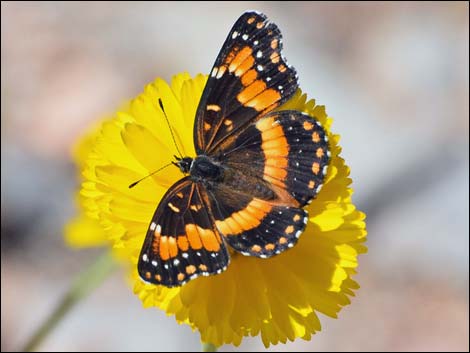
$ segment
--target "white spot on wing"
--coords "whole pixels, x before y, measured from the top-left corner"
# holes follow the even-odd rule
[[[182,253],[182,257],[186,259],[189,257],[188,253]]]
[[[296,238],[299,238],[302,232],[301,230],[298,230],[295,235]]]
[[[263,66],[261,65],[257,65],[257,70],[259,71],[263,71]]]
[[[254,45],[258,45],[259,43],[258,39],[257,41],[256,39],[253,43]]]
[[[323,184],[319,184],[321,185],[318,185],[316,191],[317,193],[320,192],[321,188],[322,189]]]
[[[256,55],[257,58],[261,58],[262,56],[262,51],[259,50]]]
[[[249,36],[247,34],[243,34],[245,35],[242,35],[242,39],[245,40],[247,40]]]
[[[232,39],[234,39],[238,36],[238,32],[236,31],[234,31],[232,35]]]
[[[153,231],[154,231],[156,227],[156,223],[154,222],[152,222],[150,226],[150,230]]]
[[[221,69],[217,74],[216,78],[219,79],[224,75],[225,71],[224,69]]]
[[[179,213],[180,211],[180,209],[172,204],[170,201],[168,204],[168,207],[174,212]]]
[[[158,265],[157,261],[152,261],[152,265],[155,267],[159,266]]]
[[[176,266],[181,262],[177,259],[175,259],[173,262],[174,265]]]
[[[149,260],[147,254],[144,254],[142,257],[142,259],[144,262],[148,262]]]
[[[160,234],[161,232],[161,226],[159,225],[157,225],[156,229],[156,233]]]

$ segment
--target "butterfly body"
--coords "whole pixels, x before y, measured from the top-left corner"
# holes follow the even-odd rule
[[[204,155],[200,155],[193,159],[190,166],[189,171],[191,178],[194,182],[203,182],[201,183],[217,182],[223,180],[224,174],[224,169],[220,163],[208,156]]]
[[[138,270],[143,281],[172,287],[181,285],[198,276],[218,274],[226,269],[230,260],[229,248],[244,255],[267,258],[280,254],[296,244],[307,224],[307,211],[302,208],[318,194],[323,183],[329,160],[328,136],[318,121],[302,112],[292,110],[276,111],[276,109],[293,96],[298,87],[295,70],[287,64],[281,54],[282,42],[279,28],[258,12],[246,12],[237,21],[230,32],[215,63],[203,92],[196,114],[194,129],[195,158],[185,157],[174,163],[185,176],[173,185],[162,198],[149,226],[139,259]]]

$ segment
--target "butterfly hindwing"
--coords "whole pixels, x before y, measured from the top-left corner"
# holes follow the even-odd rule
[[[218,151],[223,156],[225,164],[232,169],[241,170],[247,169],[246,173],[257,175],[263,182],[267,182],[275,188],[280,188],[287,191],[298,203],[298,207],[304,206],[316,196],[322,187],[327,170],[330,155],[327,134],[319,122],[306,114],[296,111],[280,111],[271,113],[250,125],[239,134],[231,138],[231,144],[226,146],[226,150]]]
[[[282,38],[278,27],[263,15],[256,12],[246,12],[237,21],[230,32],[221,50],[211,71],[196,113],[196,122],[194,128],[194,140],[197,153],[211,153],[226,139],[252,120],[265,114],[287,101],[297,90],[298,84],[295,70],[287,64],[281,54],[282,46]]]
[[[139,257],[138,270],[141,278],[148,282],[156,284],[162,284],[168,287],[178,286],[200,275],[210,275],[220,273],[225,270],[229,262],[229,255],[221,236],[208,212],[204,199],[204,189],[189,179],[189,177],[185,177],[172,186],[162,199],[151,221],[144,244]]]
[[[220,184],[209,192],[212,212],[214,216],[216,225],[231,247],[242,254],[264,258],[270,257],[294,246],[306,226],[307,220],[307,213],[304,209],[279,204],[279,200],[275,198],[271,200],[265,200],[252,196],[249,190],[234,190],[226,185]]]
[[[227,141],[225,148],[217,151],[226,169],[223,181],[207,191],[211,201],[210,207],[217,227],[232,247],[243,254],[260,257],[269,257],[279,253],[294,245],[305,228],[307,221],[307,212],[301,208],[316,196],[322,186],[327,169],[330,154],[326,132],[317,120],[303,113],[296,111],[275,111],[250,124]]]

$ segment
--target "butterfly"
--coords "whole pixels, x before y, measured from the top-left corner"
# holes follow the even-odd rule
[[[270,258],[293,247],[306,227],[308,215],[304,208],[319,192],[324,180],[330,156],[327,134],[318,121],[306,114],[293,110],[274,110],[292,97],[298,88],[296,69],[288,65],[282,54],[282,38],[279,28],[263,14],[251,11],[242,14],[229,33],[210,73],[196,112],[193,136],[197,157],[179,158],[174,162],[185,176],[170,187],[160,202],[151,220],[138,261],[138,273],[144,281],[169,287],[180,286],[196,277],[218,274],[226,270],[230,260],[229,247],[243,255],[261,258]]]

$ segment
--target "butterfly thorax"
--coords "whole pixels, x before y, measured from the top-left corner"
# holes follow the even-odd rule
[[[209,182],[214,181],[222,181],[224,173],[223,169],[218,162],[211,158],[205,155],[200,155],[193,159],[188,157],[182,159],[178,161],[178,165],[183,173],[189,173],[193,181],[205,181]]]

